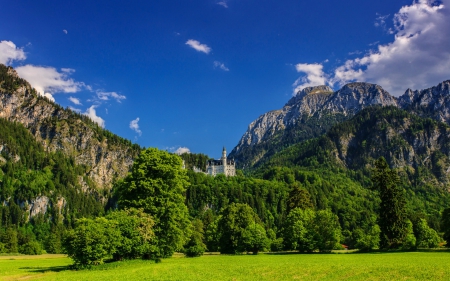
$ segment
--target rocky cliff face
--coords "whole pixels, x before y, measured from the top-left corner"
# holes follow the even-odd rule
[[[388,106],[397,106],[397,99],[377,85],[366,83],[351,83],[346,85],[341,89],[335,92],[327,86],[309,87],[297,93],[282,109],[269,112],[262,115],[250,124],[247,130],[237,145],[228,157],[234,158],[240,167],[253,166],[266,157],[294,143],[315,137],[326,132],[332,125],[349,118],[364,108],[375,105]]]
[[[409,89],[399,98],[398,103],[399,107],[423,117],[427,117],[450,124],[450,80],[447,80],[431,88],[422,90],[417,90],[413,91]]]
[[[0,117],[16,122],[22,123],[49,152],[61,151],[65,154],[74,158],[77,164],[85,165],[87,170],[86,174],[91,178],[98,188],[111,189],[113,178],[125,176],[138,152],[129,145],[111,141],[98,132],[103,130],[82,116],[67,109],[62,108],[54,103],[37,95],[27,82],[19,78],[13,69],[8,67],[6,79],[10,79],[9,84],[14,85],[13,89],[4,86],[4,82],[0,81]]]

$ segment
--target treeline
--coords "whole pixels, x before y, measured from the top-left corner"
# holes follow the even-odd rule
[[[186,170],[193,170],[194,166],[204,172],[206,172],[206,164],[209,159],[211,159],[207,155],[199,153],[198,154],[194,153],[184,153],[179,156],[184,160]]]

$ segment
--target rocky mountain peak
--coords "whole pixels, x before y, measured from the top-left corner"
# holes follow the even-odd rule
[[[325,85],[320,85],[322,86],[307,87],[297,92],[298,93],[287,102],[286,106],[291,106],[296,104],[300,102],[304,97],[308,95],[319,94],[329,94],[333,93],[333,91],[330,87]]]
[[[398,100],[398,106],[403,109],[411,111],[419,116],[432,118],[436,120],[450,124],[450,80],[446,80],[436,86],[426,89],[413,91],[409,88]]]
[[[334,93],[326,105],[326,109],[327,109],[333,112],[341,112],[345,115],[350,114],[348,113],[354,114],[359,111],[368,106],[376,105],[387,106],[397,106],[397,102],[396,98],[392,96],[379,85],[362,82],[355,82],[344,85],[341,89]]]

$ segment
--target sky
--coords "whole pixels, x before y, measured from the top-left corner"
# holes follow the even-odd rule
[[[2,20],[0,27],[0,63],[12,66],[43,95],[62,105],[87,115],[105,129],[146,147],[155,147],[173,152],[203,153],[215,158],[220,158],[223,145],[229,153],[237,144],[251,122],[266,112],[281,108],[298,91],[305,87],[327,84],[336,91],[346,83],[358,81],[378,84],[395,96],[401,95],[409,88],[416,90],[428,88],[450,78],[450,0],[437,1],[415,0],[349,0],[345,1],[327,0],[306,1],[278,0],[240,0],[92,1],[59,1],[3,0],[1,4]]]

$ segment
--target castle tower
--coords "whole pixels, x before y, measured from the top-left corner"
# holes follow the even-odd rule
[[[223,161],[223,165],[226,166],[227,164],[227,158],[226,149],[224,146],[223,148],[221,160]]]

